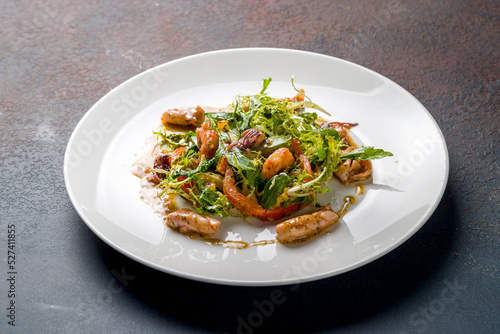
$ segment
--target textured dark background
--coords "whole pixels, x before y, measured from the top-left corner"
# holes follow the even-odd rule
[[[179,1],[152,2],[136,1],[89,1],[82,4],[71,1],[23,1],[5,0],[0,2],[0,202],[1,206],[0,243],[0,333],[76,333],[273,332],[466,333],[492,333],[500,331],[498,172],[500,9],[496,0],[338,1]],[[134,262],[107,246],[86,227],[71,205],[65,189],[63,177],[63,155],[69,137],[82,116],[102,96],[123,81],[147,69],[180,57],[211,50],[252,46],[293,48],[339,57],[365,66],[397,82],[420,100],[437,121],[446,138],[450,159],[449,183],[441,203],[427,224],[402,246],[377,261],[343,275],[292,287],[279,287],[286,297],[256,328],[242,327],[241,319],[258,325],[255,302],[267,300],[274,288],[228,287],[195,282],[160,273]],[[7,326],[7,224],[17,224],[17,327]]]

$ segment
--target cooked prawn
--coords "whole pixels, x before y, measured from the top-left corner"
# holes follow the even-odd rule
[[[198,164],[201,159],[201,156],[204,155],[206,160],[208,160],[214,157],[218,148],[219,144],[219,137],[216,131],[210,129],[211,125],[210,122],[204,122],[202,127],[196,128],[197,141],[200,153],[200,159],[198,159]]]
[[[258,204],[249,198],[240,193],[236,187],[235,182],[234,174],[232,169],[230,165],[226,163],[226,168],[224,180],[223,185],[223,191],[227,198],[230,203],[234,206],[242,211],[248,215],[255,217],[262,217],[266,212],[266,210]],[[222,159],[226,159],[225,155]]]
[[[334,225],[339,220],[339,216],[331,208],[330,203],[320,209],[320,211],[310,214],[304,215],[290,219],[277,225],[276,224],[277,239],[283,243],[291,243],[289,242],[304,240]]]
[[[298,204],[300,203],[291,204],[285,207],[279,206],[271,208],[266,210],[266,214],[260,219],[263,221],[275,221],[287,216],[288,216],[305,207],[311,203],[312,199],[311,198],[311,202]],[[308,159],[303,152],[299,144],[300,144],[298,140],[292,137],[291,144],[292,152],[298,157],[298,161],[301,163],[300,167],[304,169],[308,174],[312,175],[312,169],[310,163]],[[312,176],[304,179],[305,183],[312,180]]]
[[[295,159],[292,153],[286,148],[280,148],[271,154],[265,161],[261,171],[261,175],[264,180],[268,180],[279,172],[294,164],[295,163]]]
[[[312,170],[311,165],[308,159],[303,152],[300,146],[300,142],[296,139],[292,137],[291,143],[291,147],[294,154],[298,156],[298,159],[300,163],[300,167],[306,171],[306,172],[312,176]],[[309,181],[312,180],[312,177],[308,178],[306,178],[305,181]]]
[[[170,109],[166,110],[162,115],[161,120],[164,125],[171,124],[175,124],[185,126],[193,125],[198,127],[201,126],[205,118],[204,115],[205,111],[199,106],[195,108],[191,107],[185,107]]]
[[[204,236],[211,236],[218,232],[220,228],[221,222],[211,217],[207,216],[200,215],[193,212],[188,209],[181,209],[167,215],[165,219],[166,224],[173,229],[178,231],[181,233],[187,233],[192,232],[200,234]]]

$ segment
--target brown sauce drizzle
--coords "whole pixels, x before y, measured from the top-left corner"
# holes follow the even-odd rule
[[[250,243],[250,246],[259,246],[263,245],[274,244],[276,240],[263,240],[259,241],[255,241]]]
[[[176,194],[172,194],[165,197],[164,202],[165,214],[169,215],[168,214],[176,211],[180,209],[179,208],[176,202]]]
[[[348,211],[349,207],[357,202],[357,198],[354,196],[347,196],[345,197],[344,198],[344,203],[341,208],[337,213],[341,219]]]
[[[207,237],[193,232],[183,233],[184,235],[191,239],[200,239],[205,242],[213,246],[221,246],[225,248],[240,249],[244,249],[255,246],[261,246],[270,244],[274,244],[277,240],[267,240],[255,241],[250,243],[242,241],[227,240],[225,241],[215,238]]]
[[[225,248],[241,249],[245,249],[250,247],[250,244],[246,242],[242,241],[233,241],[227,240],[229,241],[223,241],[219,239],[213,238],[201,238],[205,241],[213,246],[221,246]]]
[[[355,185],[356,196],[357,195],[363,195],[365,192],[365,185],[361,183],[359,183]]]

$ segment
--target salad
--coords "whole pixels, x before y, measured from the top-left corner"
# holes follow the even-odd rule
[[[263,80],[262,91],[254,95],[238,95],[228,107],[209,112],[201,106],[170,109],[164,112],[161,118],[163,127],[154,133],[158,141],[159,152],[148,172],[147,179],[157,188],[160,199],[179,195],[192,204],[193,210],[174,210],[165,217],[167,225],[183,233],[193,232],[208,236],[216,234],[221,224],[215,217],[241,216],[258,218],[263,221],[276,221],[286,217],[311,204],[318,206],[317,195],[330,192],[327,183],[333,178],[346,185],[369,178],[371,174],[371,160],[393,155],[389,152],[371,147],[358,147],[349,136],[349,129],[358,124],[352,123],[327,122],[320,117],[319,113],[330,114],[310,100],[303,90],[296,89],[292,77],[292,86],[297,95],[290,98],[276,98],[269,96],[266,92],[271,82],[270,78]],[[314,213],[285,221],[276,226],[278,240],[285,243],[309,238],[332,225],[340,218],[327,204]],[[169,124],[185,129],[174,133],[168,129]]]

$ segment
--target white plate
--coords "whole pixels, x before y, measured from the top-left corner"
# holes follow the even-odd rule
[[[442,197],[448,177],[448,156],[445,141],[436,123],[426,109],[411,95],[389,79],[353,63],[327,56],[296,50],[252,48],[226,50],[204,53],[173,61],[141,73],[112,90],[92,107],[78,124],[69,141],[65,155],[64,172],[67,190],[75,208],[90,229],[109,245],[140,263],[174,275],[202,281],[233,285],[274,285],[298,283],[327,277],[351,270],[374,260],[394,249],[415,233],[430,217]],[[268,92],[271,96],[280,97],[296,95],[289,82],[293,74],[297,88],[303,88],[311,99],[330,112],[335,120],[360,123],[351,132],[359,144],[381,148],[392,152],[394,157],[373,161],[373,183],[367,184],[365,193],[331,232],[299,246],[289,247],[276,243],[239,250],[210,245],[198,240],[193,240],[164,227],[161,218],[139,199],[139,180],[128,171],[137,153],[156,126],[163,110],[170,107],[203,105],[221,107],[230,103],[236,94],[255,94],[260,91],[263,78],[273,78]],[[249,242],[274,238],[274,226],[249,225],[240,219],[221,228],[219,237]],[[321,200],[324,205],[328,200],[338,210],[344,195],[353,192],[353,187],[337,187]]]

